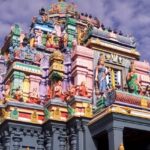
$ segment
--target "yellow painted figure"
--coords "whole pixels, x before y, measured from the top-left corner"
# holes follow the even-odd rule
[[[30,78],[26,77],[23,82],[23,98],[25,102],[28,100],[29,90],[30,86],[29,79]]]
[[[49,33],[47,34],[47,38],[46,47],[48,48],[52,48],[54,45],[54,35]]]
[[[33,38],[31,38],[30,41],[30,47],[33,48],[34,46],[35,39]]]

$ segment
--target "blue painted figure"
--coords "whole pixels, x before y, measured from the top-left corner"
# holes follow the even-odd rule
[[[108,72],[107,73],[107,69],[104,65],[104,57],[102,54],[99,59],[99,60],[98,64],[96,68],[95,81],[98,82],[98,86],[99,92],[105,93],[104,92],[106,91],[107,85],[106,76]]]

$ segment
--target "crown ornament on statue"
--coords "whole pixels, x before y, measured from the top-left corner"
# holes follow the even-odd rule
[[[102,52],[102,54],[100,54],[99,59],[99,61],[105,61],[105,56]]]

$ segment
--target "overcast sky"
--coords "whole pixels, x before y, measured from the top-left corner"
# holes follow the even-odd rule
[[[120,30],[125,34],[130,34],[134,36],[135,36],[137,43],[137,49],[140,51],[142,60],[146,60],[150,62],[150,0],[67,0],[70,2],[74,2],[76,3],[78,7],[77,7],[80,12],[88,12],[86,13],[91,14],[94,16],[98,17],[100,20],[105,26]],[[11,25],[15,23],[19,23],[23,28],[24,30],[28,31],[30,23],[31,23],[32,16],[37,16],[38,12],[41,7],[49,7],[47,6],[51,4],[49,3],[57,2],[57,0],[0,0],[0,46],[2,46],[3,39],[7,35],[10,30]]]

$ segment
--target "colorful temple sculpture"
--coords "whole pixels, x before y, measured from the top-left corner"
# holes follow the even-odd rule
[[[0,60],[0,149],[3,150],[134,150],[146,150],[150,149],[150,144],[149,140],[150,136],[150,63],[140,61],[140,55],[136,48],[135,39],[131,36],[123,35],[123,33],[107,28],[97,19],[86,13],[79,13],[76,9],[76,5],[72,3],[68,3],[64,0],[60,0],[56,3],[50,5],[49,9],[41,8],[37,17],[33,17],[29,32],[25,33],[18,24],[13,25],[10,32],[7,36],[1,49]]]

